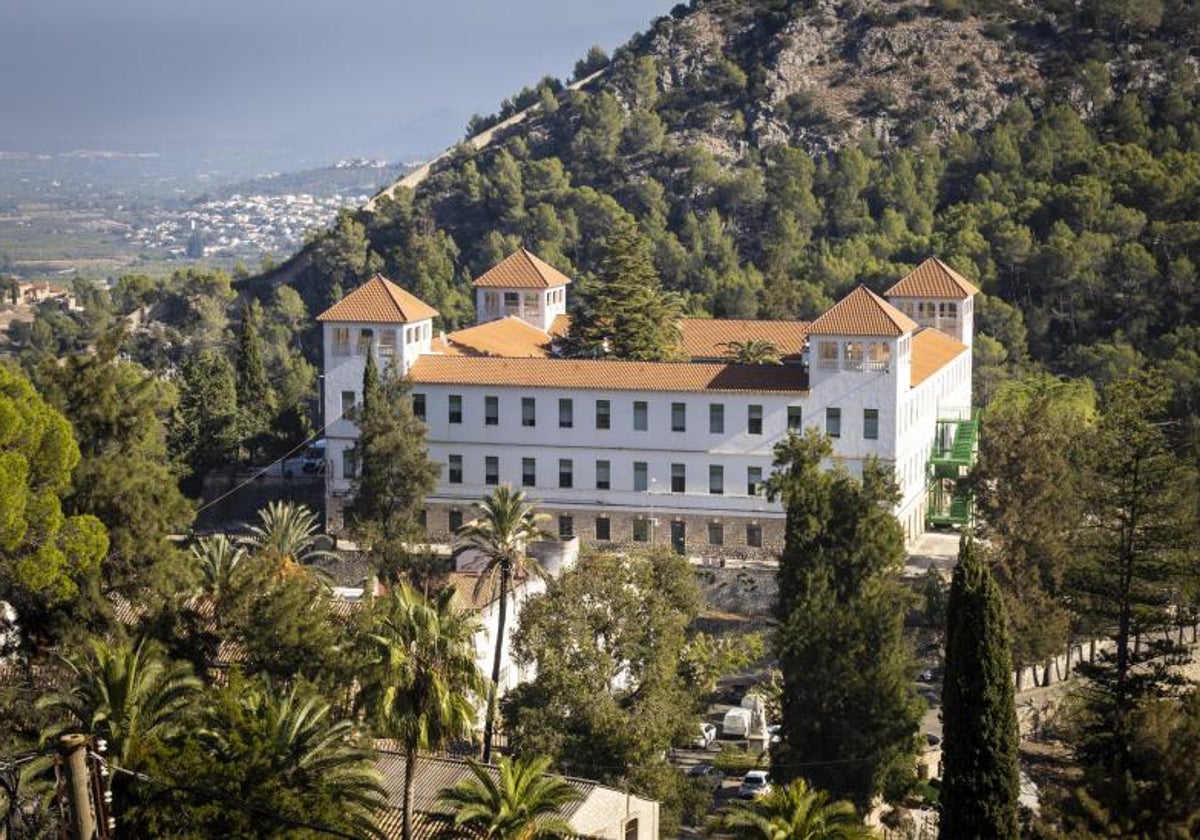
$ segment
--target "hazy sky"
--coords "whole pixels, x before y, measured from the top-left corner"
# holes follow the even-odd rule
[[[0,149],[97,148],[162,151],[163,146],[202,148],[235,145],[328,156],[371,154],[391,157],[426,152],[458,138],[471,113],[494,111],[502,99],[548,73],[564,78],[592,43],[611,50],[672,6],[675,0],[266,0],[0,0]]]

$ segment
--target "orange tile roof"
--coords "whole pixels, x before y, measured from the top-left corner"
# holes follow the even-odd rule
[[[915,387],[936,373],[963,352],[968,350],[967,346],[934,328],[925,328],[916,333],[912,338],[910,387]]]
[[[549,355],[549,336],[527,322],[517,317],[508,317],[449,333],[440,348],[444,354],[459,356],[544,357]]]
[[[774,344],[782,359],[799,357],[806,343],[808,322],[799,321],[683,318],[678,322],[683,347],[692,359],[719,359],[725,356],[728,348],[722,345],[732,342],[743,342],[753,340],[764,340]]]
[[[566,314],[555,315],[549,331],[551,336],[557,338],[563,337],[568,333],[570,325],[570,315]]]
[[[571,280],[553,267],[525,249],[521,248],[490,269],[473,282],[473,287],[510,288],[550,288],[569,284]]]
[[[487,385],[539,388],[681,392],[702,392],[709,391],[802,393],[808,390],[807,375],[795,366],[714,364],[539,358],[465,357],[422,355],[410,370],[414,382],[424,384]]]
[[[966,299],[978,293],[979,289],[969,281],[940,260],[931,257],[891,287],[886,293],[888,297],[913,297],[955,299]]]
[[[381,275],[377,274],[344,297],[318,316],[317,321],[335,321],[381,323],[408,323],[433,318],[439,314],[435,309]]]
[[[858,336],[899,336],[916,329],[917,323],[885,300],[861,284],[809,325],[809,334],[824,334]]]

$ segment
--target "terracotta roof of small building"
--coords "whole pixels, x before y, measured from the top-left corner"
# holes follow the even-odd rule
[[[518,317],[506,317],[501,319],[470,327],[447,334],[438,349],[447,355],[466,356],[545,357],[549,355],[550,336],[546,333]]]
[[[551,336],[557,338],[565,336],[569,332],[571,317],[569,314],[560,314],[555,316],[551,324],[549,332]]]
[[[474,281],[473,286],[477,288],[509,288],[532,289],[551,288],[572,283],[568,277],[535,255],[525,249],[521,248],[498,263]]]
[[[334,321],[374,323],[409,323],[433,318],[439,314],[435,309],[381,275],[377,274],[344,297],[318,316],[317,321]]]
[[[963,352],[968,350],[967,346],[934,328],[924,328],[912,337],[910,386],[915,387],[936,373]]]
[[[917,328],[917,323],[881,297],[864,286],[860,285],[809,325],[808,334],[819,334],[891,337],[903,335]]]
[[[755,340],[767,341],[774,345],[782,359],[799,358],[805,346],[809,324],[803,321],[734,319],[715,319],[685,318],[678,321],[683,348],[692,359],[719,359],[725,356],[728,350],[725,345],[731,342],[745,342]]]
[[[967,299],[978,293],[979,289],[960,274],[937,258],[930,257],[889,289],[886,293],[888,297],[910,297],[956,299]]]
[[[795,366],[620,361],[583,359],[468,357],[422,355],[409,371],[413,381],[420,384],[486,385],[543,388],[677,392],[760,392],[803,393],[808,391],[807,375]]]

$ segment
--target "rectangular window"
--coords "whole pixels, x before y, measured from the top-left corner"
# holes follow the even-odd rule
[[[724,528],[722,523],[708,523],[708,541],[711,546],[722,546],[724,543]]]
[[[522,427],[532,427],[536,426],[536,406],[535,399],[531,397],[523,397],[521,402],[522,412]]]
[[[527,457],[522,459],[522,485],[526,487],[532,487],[536,486],[536,459]]]
[[[890,360],[891,350],[890,345],[886,342],[873,342],[869,344],[868,368],[872,370],[888,370],[890,367]]]
[[[461,484],[463,481],[462,456],[453,454],[448,456],[448,482],[451,484]]]
[[[463,515],[460,510],[454,509],[449,512],[448,517],[448,527],[451,532],[457,532],[463,527]]]
[[[365,355],[370,352],[370,349],[373,342],[373,330],[368,328],[362,328],[359,332],[356,350],[356,355]]]
[[[789,431],[801,432],[803,428],[802,408],[799,406],[789,406],[787,410],[787,427]]]
[[[879,418],[877,409],[864,409],[863,422],[863,434],[864,438],[873,440],[878,439],[878,422]]]
[[[524,310],[527,313],[537,313],[540,309],[540,302],[541,296],[540,292],[525,292],[523,300]]]
[[[686,492],[686,466],[683,464],[671,464],[671,493],[682,493]]]
[[[839,360],[838,343],[835,341],[820,341],[818,344],[818,367],[822,369],[837,369]]]
[[[560,540],[568,540],[574,537],[574,528],[573,517],[569,515],[560,515],[558,518],[558,532]]]
[[[595,422],[597,430],[606,430],[610,429],[611,417],[611,408],[609,400],[596,400],[596,415]]]
[[[761,435],[763,430],[763,410],[761,405],[750,405],[748,408],[748,433],[754,435]]]
[[[497,396],[485,396],[485,425],[490,426],[494,426],[498,425],[499,409]]]
[[[485,309],[492,314],[497,312],[499,305],[499,297],[497,292],[488,291],[484,293]]]
[[[826,409],[826,432],[829,437],[834,438],[839,438],[841,431],[841,413],[840,408],[831,407]]]
[[[499,485],[499,458],[496,456],[485,456],[485,484],[491,486]]]
[[[847,341],[844,346],[845,355],[844,366],[846,370],[862,370],[863,366],[863,344],[859,341]]]
[[[686,404],[674,401],[671,405],[671,430],[675,432],[682,432],[686,431]]]
[[[597,517],[595,521],[595,537],[597,541],[611,541],[611,520],[607,517]]]
[[[355,479],[358,471],[357,454],[354,450],[347,450],[343,457],[343,479]]]
[[[710,404],[709,409],[709,431],[713,434],[723,434],[725,429],[724,420],[724,404]]]
[[[426,398],[424,393],[412,393],[412,410],[415,417],[424,422],[426,418]]]
[[[762,480],[762,467],[747,467],[747,495],[751,496],[755,496],[759,494],[761,490]]]
[[[519,314],[520,293],[516,292],[503,292],[504,306],[504,313],[507,315],[515,315]]]
[[[634,462],[633,467],[633,490],[639,492],[644,492],[648,490],[648,467],[646,462]]]
[[[610,475],[611,471],[610,461],[606,460],[597,460],[595,464],[595,469],[596,473],[595,482],[596,489],[601,490],[606,490],[610,489],[611,479]]]
[[[559,487],[565,489],[573,487],[573,461],[570,459],[559,459]]]
[[[755,524],[748,524],[746,527],[746,545],[749,547],[758,548],[762,548],[762,526]]]
[[[382,330],[379,337],[378,354],[381,358],[389,358],[394,357],[396,346],[396,330]]]
[[[573,428],[573,400],[569,398],[560,398],[558,401],[559,423],[559,428]]]
[[[644,401],[635,401],[633,404],[633,427],[635,431],[648,431],[648,404]]]
[[[341,413],[343,417],[350,418],[354,416],[354,412],[356,405],[356,392],[352,390],[341,391]]]
[[[348,356],[350,353],[350,331],[348,327],[335,327],[332,331],[332,341],[333,349],[332,351],[334,356]]]
[[[462,395],[449,395],[448,400],[448,422],[451,424],[461,424],[463,416],[462,411]]]
[[[650,523],[648,519],[640,518],[632,521],[632,538],[634,542],[644,543],[649,541],[650,529]]]
[[[722,495],[724,491],[724,470],[722,465],[709,465],[709,476],[710,494],[717,495]]]

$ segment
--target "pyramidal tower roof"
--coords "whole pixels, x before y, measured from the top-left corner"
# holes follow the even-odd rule
[[[884,337],[899,336],[917,329],[918,324],[884,299],[861,284],[813,322],[808,329],[808,335],[826,334],[838,335]]]
[[[889,289],[886,293],[888,297],[910,297],[956,299],[970,298],[980,291],[977,287],[936,257],[930,257]]]
[[[439,314],[435,309],[381,275],[376,275],[342,298],[318,316],[317,321],[336,321],[376,323],[409,323],[433,318]]]
[[[521,248],[508,256],[474,281],[473,286],[477,288],[506,288],[537,289],[558,287],[571,283],[569,278],[528,250]]]

